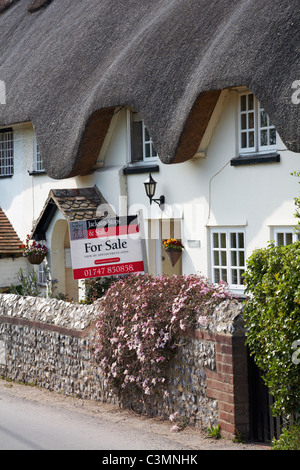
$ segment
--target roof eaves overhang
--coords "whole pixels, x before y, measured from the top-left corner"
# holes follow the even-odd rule
[[[39,240],[46,240],[46,233],[49,226],[58,208],[52,197],[50,197],[46,204],[46,205],[31,235],[31,239],[38,241]]]

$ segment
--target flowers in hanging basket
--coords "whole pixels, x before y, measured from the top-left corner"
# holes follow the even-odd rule
[[[31,236],[27,235],[25,244],[21,245],[20,247],[23,251],[23,256],[27,257],[33,255],[42,255],[46,256],[46,255],[48,251],[46,246],[39,243],[33,240],[30,246],[29,242]]]
[[[184,248],[180,240],[176,240],[175,238],[170,238],[172,239],[167,239],[163,241],[163,243],[166,251],[167,250],[171,250],[182,251]]]

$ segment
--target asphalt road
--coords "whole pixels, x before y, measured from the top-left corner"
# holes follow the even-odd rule
[[[264,446],[251,444],[235,443],[229,440],[219,440],[209,439],[197,429],[189,427],[178,433],[171,433],[171,422],[138,416],[132,412],[121,410],[116,406],[85,401],[60,395],[37,388],[8,382],[0,380],[0,450],[100,450],[104,451],[153,450],[171,451],[212,450],[264,450]]]
[[[125,422],[112,421],[100,416],[91,416],[76,409],[72,410],[47,403],[40,403],[13,396],[8,392],[1,391],[0,400],[0,449],[19,450],[102,450],[155,449],[179,449],[183,447],[176,444],[166,437],[151,435],[146,430],[133,428]]]

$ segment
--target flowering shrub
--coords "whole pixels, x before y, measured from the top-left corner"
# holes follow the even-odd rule
[[[164,246],[166,250],[170,249],[174,249],[180,251],[182,251],[184,248],[180,240],[177,240],[173,238],[169,239],[167,239],[163,241]]]
[[[195,325],[198,321],[202,323],[204,318],[217,304],[231,296],[225,283],[210,285],[206,279],[195,275],[185,276],[170,276],[155,277],[146,274],[142,275],[131,275],[114,283],[103,297],[98,301],[99,313],[96,326],[98,331],[95,355],[108,384],[120,396],[135,390],[140,390],[145,398],[152,393],[162,390],[167,397],[166,382],[166,369],[170,360],[176,349],[175,339],[181,331]]]
[[[46,246],[39,243],[36,243],[34,240],[31,245],[29,243],[30,237],[31,236],[27,235],[25,244],[20,245],[20,247],[18,247],[23,249],[23,256],[28,256],[31,254],[44,254],[46,255],[48,251]]]
[[[102,297],[108,289],[112,283],[116,281],[116,278],[113,276],[107,276],[109,277],[104,277],[85,279],[84,282],[84,295],[85,299],[81,301],[81,303],[92,304],[98,299]]]

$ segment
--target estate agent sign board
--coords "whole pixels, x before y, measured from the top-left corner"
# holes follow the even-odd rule
[[[74,279],[82,279],[131,273],[144,272],[143,248],[142,244],[144,240],[142,240],[137,216],[129,216],[127,217],[118,217],[99,219],[95,219],[69,222],[71,249],[72,266]]]

